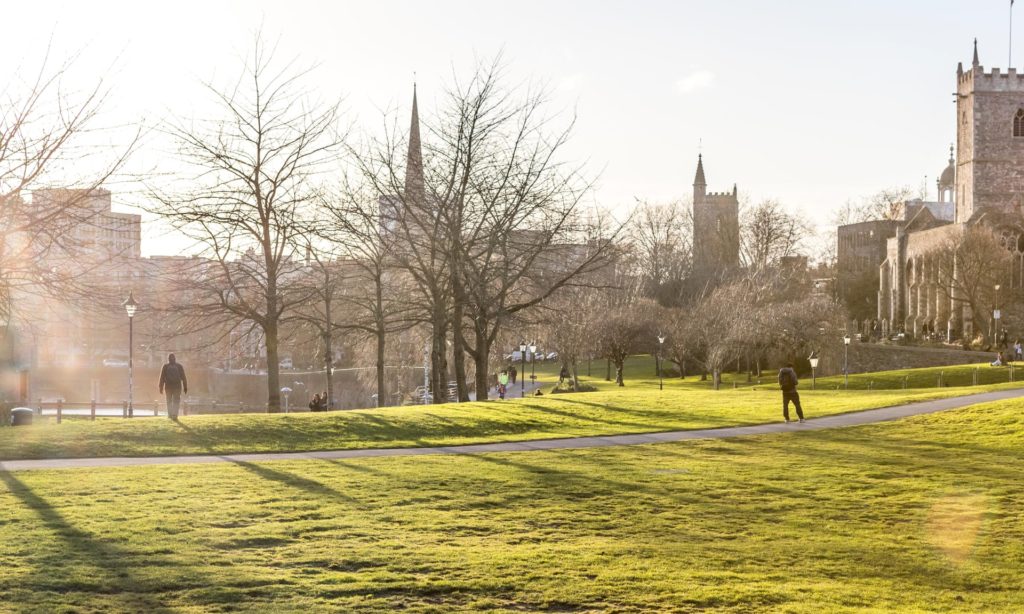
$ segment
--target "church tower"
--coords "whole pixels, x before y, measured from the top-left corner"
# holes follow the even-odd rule
[[[1005,73],[995,67],[987,74],[979,61],[977,43],[975,39],[971,69],[965,71],[961,62],[957,69],[957,157],[955,175],[956,223],[964,223],[983,210],[1010,210],[1024,205],[1024,106],[1024,75],[1011,68]]]
[[[693,264],[695,272],[704,274],[719,272],[726,269],[738,267],[739,262],[739,229],[737,189],[735,183],[732,192],[708,193],[702,158],[700,153],[693,188]]]

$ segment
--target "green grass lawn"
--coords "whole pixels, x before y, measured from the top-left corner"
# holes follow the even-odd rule
[[[0,610],[24,612],[318,612],[322,611],[793,612],[1022,612],[1024,602],[1024,402],[996,403],[873,426],[724,440],[616,448],[502,454],[0,473]]]
[[[591,393],[552,395],[507,401],[403,407],[313,414],[188,416],[176,423],[163,419],[68,420],[61,424],[51,422],[25,427],[0,429],[0,459],[193,454],[427,446],[690,429],[763,423],[782,419],[780,395],[775,385],[716,391],[679,385],[660,391],[642,384],[621,388],[614,387]],[[802,391],[806,414],[811,417],[887,406],[992,389],[998,386],[980,386],[962,389],[815,391]]]

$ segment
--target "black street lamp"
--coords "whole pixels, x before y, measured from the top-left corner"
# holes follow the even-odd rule
[[[995,284],[994,289],[996,294],[995,305],[993,309],[994,329],[994,339],[997,347],[1002,348],[999,336],[1000,321],[1001,317],[999,294],[1001,288],[1001,284]]]
[[[133,323],[134,316],[138,308],[138,303],[134,300],[133,291],[130,291],[129,297],[122,303],[129,318],[129,377],[128,400],[128,413],[129,417],[133,417]]]
[[[666,336],[659,331],[657,338],[659,344],[658,353],[656,359],[656,363],[659,379],[659,390],[663,390],[663,386],[662,353],[664,341],[666,340]]]
[[[537,345],[535,340],[531,342],[529,348],[531,359],[531,387],[535,386],[536,378],[535,371],[536,357]]]
[[[844,388],[848,390],[848,377],[849,373],[848,360],[848,355],[851,338],[848,334],[843,337],[844,347]]]
[[[812,390],[814,390],[816,386],[816,369],[819,363],[819,358],[816,352],[812,352],[809,358],[810,365],[812,370]]]
[[[528,348],[525,341],[521,341],[520,345],[521,361],[522,367],[521,371],[522,371],[521,375],[525,376],[525,362],[526,352]],[[521,389],[521,397],[525,399],[525,377],[520,377]]]

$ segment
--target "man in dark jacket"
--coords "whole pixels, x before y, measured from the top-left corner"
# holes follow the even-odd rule
[[[162,368],[159,381],[159,391],[166,394],[168,417],[173,420],[177,420],[182,392],[187,394],[187,381],[183,366],[176,362],[176,356],[172,353],[168,357],[168,361]]]
[[[786,423],[790,423],[789,412],[789,404],[793,401],[800,424],[805,421],[801,405],[799,394],[797,390],[798,380],[793,364],[789,363],[779,371],[779,384],[783,394],[783,410],[784,418]]]

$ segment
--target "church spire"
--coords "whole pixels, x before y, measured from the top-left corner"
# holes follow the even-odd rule
[[[706,183],[702,160],[702,154],[698,154],[698,163],[693,186],[694,203],[696,204],[702,201],[706,195]]]
[[[974,38],[974,45],[972,65],[973,68],[977,68],[980,65],[978,53],[977,38]]]
[[[413,204],[423,204],[425,200],[425,184],[423,172],[422,151],[418,113],[416,86],[414,81],[414,86],[406,168],[405,185],[405,194],[406,206]]]

